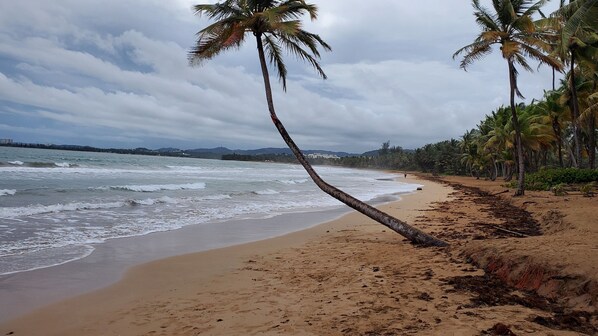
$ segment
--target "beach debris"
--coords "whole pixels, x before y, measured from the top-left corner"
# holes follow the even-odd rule
[[[499,194],[508,193],[509,191],[508,189],[506,190],[492,194],[490,195],[492,196],[501,195]]]
[[[517,335],[513,332],[511,330],[508,326],[504,324],[499,322],[500,323],[497,323],[491,328],[487,331],[492,335],[499,335],[513,336]]]
[[[373,272],[379,272],[380,271],[380,267],[376,266],[375,265],[372,269]]]
[[[427,292],[422,292],[416,297],[419,299],[425,301],[429,301],[433,300],[433,296],[432,298]]]

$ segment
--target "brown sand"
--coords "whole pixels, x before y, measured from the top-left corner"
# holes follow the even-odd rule
[[[450,242],[449,249],[414,247],[393,232],[355,212],[338,220],[290,235],[249,244],[161,260],[133,268],[121,282],[107,288],[58,303],[0,325],[0,335],[340,335],[493,335],[574,335],[596,333],[595,296],[597,258],[595,200],[571,195],[566,202],[544,193],[534,194],[512,201],[509,195],[491,196],[456,185],[451,186],[425,180],[423,190],[396,202],[382,206],[384,210]],[[514,291],[470,264],[467,259],[491,270],[522,289]],[[491,183],[456,177],[451,183],[474,184],[492,192],[503,190],[499,182]],[[541,221],[545,236],[523,238],[517,233],[534,234],[534,219]],[[513,211],[522,207],[545,209],[532,213]],[[545,210],[570,201],[557,212]],[[533,291],[552,298],[547,300]]]

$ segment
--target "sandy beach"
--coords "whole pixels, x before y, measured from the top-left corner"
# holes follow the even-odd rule
[[[425,185],[422,190],[380,208],[449,242],[450,248],[422,248],[411,245],[397,234],[357,213],[306,230],[267,240],[154,261],[130,269],[121,281],[108,287],[45,307],[0,325],[0,335],[412,335],[577,335],[598,333],[597,307],[598,279],[598,220],[595,215],[596,199],[573,194],[558,198],[547,192],[529,192],[522,198],[512,198],[512,191],[505,193],[501,182],[482,181],[464,177],[439,179],[428,177],[416,179],[411,173],[408,180]]]

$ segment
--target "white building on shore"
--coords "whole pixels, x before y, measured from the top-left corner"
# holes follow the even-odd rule
[[[316,158],[335,159],[339,159],[340,157],[336,155],[331,154],[317,153],[310,153],[312,154],[307,154],[307,157],[310,158],[314,159]]]

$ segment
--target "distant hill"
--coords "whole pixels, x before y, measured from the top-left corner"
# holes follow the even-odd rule
[[[244,150],[238,149],[232,150],[225,147],[217,147],[215,148],[201,148],[182,150],[174,148],[161,148],[156,151],[160,153],[186,153],[190,156],[194,157],[211,158],[219,158],[223,155],[231,154],[248,155],[292,155],[290,148],[264,148],[249,150]],[[353,154],[345,152],[341,152],[322,150],[305,150],[303,154],[322,154],[335,155],[339,157],[354,156],[359,156],[362,154]]]
[[[50,149],[78,151],[95,152],[107,152],[123,154],[155,155],[185,157],[190,157],[212,159],[221,159],[223,155],[230,155],[232,154],[254,156],[263,155],[293,155],[289,148],[265,148],[249,150],[242,150],[238,149],[232,150],[225,147],[186,149],[182,149],[170,147],[160,148],[155,150],[141,147],[132,149],[114,148],[100,148],[88,146],[72,145],[39,144],[31,143],[2,143],[0,146],[7,147],[20,147]],[[304,150],[303,153],[307,155],[312,154],[320,154],[340,157],[355,156],[373,156],[377,155],[377,151],[372,151],[361,154],[323,150]]]

